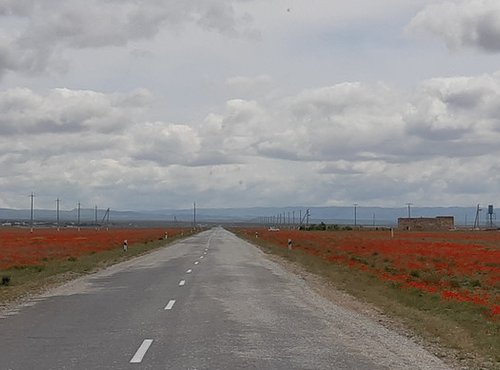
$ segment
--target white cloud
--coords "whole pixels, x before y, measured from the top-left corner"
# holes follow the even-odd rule
[[[442,144],[435,146],[430,145],[425,149],[429,155],[468,156],[477,156],[490,153],[495,150],[496,144],[500,138],[500,120],[498,114],[500,110],[500,73],[473,77],[464,77],[432,79],[421,84],[405,118],[408,133],[415,138],[430,143],[434,142]]]
[[[130,200],[139,194],[143,207],[157,208],[154,203],[160,200],[181,204],[184,198],[197,194],[212,205],[232,205],[277,203],[286,204],[298,199],[316,204],[337,204],[339,199],[375,204],[396,204],[410,198],[438,202],[458,202],[461,198],[471,200],[476,195],[473,184],[478,177],[490,178],[480,186],[485,193],[494,194],[495,160],[499,155],[500,125],[498,118],[500,96],[500,73],[478,76],[432,79],[422,82],[411,94],[382,84],[346,83],[306,90],[285,98],[254,100],[233,99],[227,102],[225,109],[211,113],[199,124],[150,121],[144,118],[150,102],[155,99],[146,89],[124,94],[108,94],[82,90],[54,89],[43,95],[28,89],[12,89],[0,93],[0,106],[3,112],[0,161],[2,186],[11,190],[5,196],[16,199],[13,193],[29,193],[37,183],[37,192],[52,194],[58,191],[79,199],[83,193],[92,202],[95,198],[111,200],[114,206],[128,199],[131,208],[139,206],[139,200]],[[331,188],[335,188],[335,198],[331,196]],[[463,170],[474,165],[474,171]],[[10,202],[3,196],[3,205]]]
[[[284,153],[288,152],[291,156],[304,160],[326,160],[362,158],[368,157],[372,158],[387,154],[387,144],[399,141],[403,128],[401,117],[401,104],[404,100],[394,91],[383,85],[369,85],[356,83],[343,83],[332,86],[303,91],[296,96],[285,99],[280,103],[283,116],[274,119],[281,122],[278,131],[273,134],[268,132],[268,137],[260,147],[265,153],[278,152]]]
[[[3,113],[0,119],[0,132],[4,135],[30,135],[47,133],[78,132],[94,132],[119,133],[130,123],[133,116],[141,109],[146,109],[152,95],[146,90],[141,89],[128,94],[107,94],[90,91],[62,89],[52,89],[45,95],[39,95],[26,88],[17,88],[0,92],[0,108]]]
[[[413,32],[427,32],[443,39],[448,47],[453,50],[472,47],[487,52],[500,52],[500,3],[496,0],[463,0],[459,1],[446,1],[441,3],[429,5],[416,15],[407,28]]]
[[[0,206],[25,207],[30,191],[36,191],[38,206],[52,206],[55,198],[121,208],[156,208],[189,206],[195,198],[201,206],[306,205],[350,204],[401,205],[408,201],[420,204],[470,204],[482,199],[498,199],[500,122],[500,74],[495,53],[445,53],[428,43],[415,43],[402,37],[404,24],[413,32],[424,28],[442,37],[451,48],[496,51],[496,6],[494,2],[414,0],[406,3],[399,0],[365,1],[318,0],[314,5],[301,1],[214,0],[90,1],[7,1],[0,1],[0,73],[3,88],[0,92]]]
[[[174,164],[186,165],[192,162],[196,157],[200,149],[200,141],[196,132],[190,127],[186,125],[168,124],[161,122],[156,122],[152,123],[137,123],[127,134],[132,139],[130,145],[130,150],[134,159],[141,160],[151,161],[163,166]]]

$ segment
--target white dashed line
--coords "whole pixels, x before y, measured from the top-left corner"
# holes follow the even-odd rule
[[[200,256],[200,259],[203,259],[204,257],[205,256]]]
[[[174,300],[170,300],[166,307],[165,306],[165,310],[171,310],[173,307],[176,301]]]
[[[204,255],[208,254],[206,253],[208,252],[204,252]]]
[[[199,263],[199,261],[194,262],[195,265],[198,265]]]
[[[192,269],[189,269],[185,272],[187,273],[191,273],[192,271]]]
[[[153,341],[152,339],[145,339],[133,357],[130,361],[130,363],[141,363],[145,354],[147,352]]]
[[[185,284],[185,280],[181,280],[179,283],[179,286],[184,286]]]

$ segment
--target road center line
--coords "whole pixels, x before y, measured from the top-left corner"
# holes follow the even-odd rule
[[[165,306],[165,310],[171,310],[173,307],[176,301],[174,300],[170,300],[166,307]]]
[[[145,354],[147,352],[153,341],[152,339],[145,339],[133,357],[130,361],[130,363],[141,363]]]
[[[199,264],[199,261],[197,261],[193,263],[196,265]]]
[[[185,280],[181,280],[179,283],[179,286],[184,286],[185,284]]]
[[[205,256],[200,256],[200,259],[203,259],[204,257]]]
[[[189,269],[185,272],[187,273],[191,273],[192,271],[192,269]]]

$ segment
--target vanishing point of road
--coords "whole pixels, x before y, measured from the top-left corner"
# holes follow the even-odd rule
[[[24,370],[31,369],[227,369],[371,369],[448,369],[444,363],[409,339],[385,328],[378,323],[327,300],[311,290],[303,280],[266,258],[261,251],[222,228],[214,228],[145,255],[68,283],[0,317],[0,369]]]

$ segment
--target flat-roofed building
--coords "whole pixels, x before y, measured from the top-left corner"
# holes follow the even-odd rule
[[[429,217],[411,218],[398,218],[398,229],[403,230],[450,230],[455,228],[454,223],[454,216],[439,216],[434,218]]]

